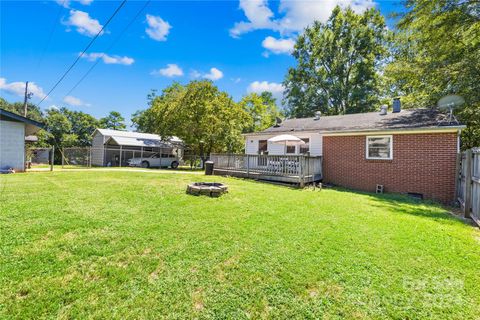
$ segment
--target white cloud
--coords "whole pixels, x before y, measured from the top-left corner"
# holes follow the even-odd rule
[[[57,3],[62,6],[66,8],[70,8],[72,0],[56,0]],[[93,1],[94,0],[74,0],[84,5],[90,5]]]
[[[267,0],[240,0],[240,9],[243,10],[246,17],[249,20],[235,23],[234,27],[230,31],[230,35],[233,37],[237,37],[244,33],[257,29],[268,29],[275,28],[275,23],[273,20],[274,14],[268,6]]]
[[[247,92],[250,93],[257,93],[259,94],[266,91],[271,92],[273,96],[277,101],[280,105],[281,103],[283,98],[284,86],[280,83],[271,82],[263,81],[253,81],[247,88]]]
[[[214,67],[212,68],[211,68],[209,72],[205,74],[202,75],[202,77],[210,80],[215,81],[221,79],[223,76],[223,72],[218,69]]]
[[[76,10],[71,9],[69,13],[70,13],[68,20],[64,22],[65,25],[70,26],[76,27],[76,30],[81,34],[86,35],[91,37],[96,35],[102,29],[102,25],[100,24],[98,20],[91,18],[87,12]]]
[[[166,41],[170,30],[172,28],[170,24],[162,19],[161,17],[147,14],[146,17],[148,26],[145,30],[149,37],[157,41]]]
[[[112,56],[108,55],[104,53],[87,53],[82,56],[82,57],[87,59],[90,61],[95,61],[98,59],[102,59],[102,61],[106,64],[114,64],[129,65],[133,64],[135,60],[132,58],[125,56],[112,55]]]
[[[73,96],[66,96],[65,98],[64,96],[63,102],[71,106],[77,106],[75,107],[82,106],[91,106],[89,105],[91,104],[85,103],[81,100],[80,99]]]
[[[262,41],[262,46],[266,49],[275,54],[288,54],[292,52],[295,44],[294,40],[290,38],[282,39],[277,39],[273,37],[269,36]],[[268,57],[268,52],[267,55]]]
[[[283,85],[280,83],[271,82],[263,81],[254,81],[248,86],[247,90],[250,94],[251,92],[260,93],[266,91],[268,91],[272,93],[283,93],[284,89]]]
[[[24,96],[25,88],[25,82],[13,82],[7,83],[6,79],[4,78],[0,78],[0,90],[2,90],[11,94],[16,95],[22,97]],[[29,93],[33,93],[34,97],[38,98],[39,99],[43,99],[46,95],[41,87],[40,87],[33,82],[29,82],[28,89]]]
[[[236,22],[230,32],[231,36],[236,37],[251,31],[261,29],[268,29],[279,32],[282,34],[289,34],[296,33],[301,31],[315,20],[325,22],[328,18],[334,8],[338,5],[344,8],[350,7],[356,12],[360,13],[367,9],[375,6],[374,0],[301,0],[297,1],[287,0],[280,0],[278,11],[278,16],[276,19],[266,0],[257,0],[253,1],[245,0],[240,0],[240,7],[243,11],[248,21]]]
[[[190,73],[190,77],[193,78],[198,78],[202,76],[200,72],[196,70],[192,70]]]
[[[167,66],[168,67],[157,70],[152,71],[151,74],[154,75],[159,75],[168,77],[183,76],[183,71],[178,65],[174,64],[167,64]]]

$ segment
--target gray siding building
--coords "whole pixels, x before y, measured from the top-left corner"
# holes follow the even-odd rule
[[[43,124],[8,111],[0,109],[0,170],[6,170],[11,168],[17,171],[25,171],[25,137],[36,133],[39,129],[43,128]]]
[[[155,153],[162,154],[166,153],[181,156],[183,146],[183,142],[177,137],[172,137],[169,141],[164,141],[159,135],[146,133],[135,132],[106,129],[96,129],[92,136],[91,160],[92,166],[127,166],[128,159],[139,157],[146,157]]]

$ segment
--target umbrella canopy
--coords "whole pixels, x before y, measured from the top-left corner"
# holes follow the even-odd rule
[[[289,146],[302,145],[306,143],[301,139],[295,136],[286,134],[282,134],[268,139],[268,143],[269,142],[277,144],[283,144],[284,146],[284,154],[288,153],[287,152],[287,146]]]
[[[268,142],[281,144],[290,145],[302,145],[306,143],[301,139],[295,136],[286,134],[282,134],[268,139]]]

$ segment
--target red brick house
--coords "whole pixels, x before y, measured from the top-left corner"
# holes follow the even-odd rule
[[[459,151],[460,132],[465,126],[449,122],[446,115],[435,109],[398,110],[394,112],[377,112],[331,116],[318,116],[311,118],[288,119],[277,125],[260,132],[245,135],[246,143],[245,148],[247,154],[267,154],[272,155],[304,153],[311,156],[323,156],[323,182],[354,189],[375,192],[377,185],[383,186],[385,192],[408,193],[446,203],[453,202],[455,197],[456,156]],[[270,137],[286,133],[301,138],[306,144],[285,147],[268,143]]]

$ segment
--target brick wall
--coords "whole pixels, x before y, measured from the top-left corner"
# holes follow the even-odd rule
[[[323,138],[323,154],[324,158],[323,165],[324,182],[359,190],[374,192],[377,184],[384,184],[385,192],[404,193],[410,192],[423,194],[425,199],[432,199],[446,203],[454,201],[455,187],[455,171],[457,147],[457,133],[434,133],[430,134],[401,134],[393,135],[393,160],[366,160],[366,136],[328,136]]]

